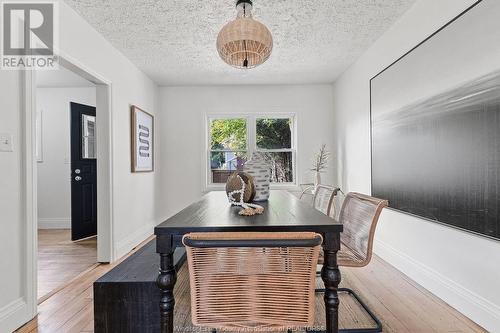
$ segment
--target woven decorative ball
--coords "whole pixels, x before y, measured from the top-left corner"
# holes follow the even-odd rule
[[[243,202],[252,202],[255,196],[255,188],[254,184],[253,177],[246,173],[242,172],[235,172],[230,175],[226,183],[226,192],[230,201],[231,201],[230,195],[232,195],[232,199],[237,202],[241,202],[241,194],[243,191]]]

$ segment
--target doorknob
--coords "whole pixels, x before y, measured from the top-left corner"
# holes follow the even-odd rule
[[[82,178],[80,176],[76,176],[75,179],[76,181],[80,181]]]

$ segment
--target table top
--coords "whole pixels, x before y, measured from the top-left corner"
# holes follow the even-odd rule
[[[216,231],[302,231],[327,232],[342,232],[343,226],[338,222],[318,211],[306,203],[301,201],[289,192],[280,190],[271,191],[269,201],[256,203],[264,207],[264,213],[260,215],[248,216],[240,216],[238,213],[241,207],[231,206],[224,191],[216,191],[210,192],[197,201],[162,223],[155,228],[155,235],[182,234],[189,232]]]

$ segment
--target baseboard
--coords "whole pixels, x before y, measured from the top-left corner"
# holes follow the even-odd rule
[[[18,328],[23,325],[31,319],[29,315],[28,306],[25,299],[22,297],[15,300],[0,308],[0,331],[5,332],[12,332]]]
[[[500,322],[500,306],[495,304],[474,292],[457,283],[449,278],[382,241],[378,240],[376,243],[376,254],[431,292],[472,320],[489,331],[494,332],[499,332]]]
[[[71,218],[67,217],[69,218],[39,218],[38,221],[38,229],[70,229],[71,227]]]
[[[152,224],[151,225],[147,225],[139,229],[125,238],[117,242],[115,247],[114,254],[114,259],[117,260],[129,252],[135,247],[143,241],[153,234],[154,228]]]

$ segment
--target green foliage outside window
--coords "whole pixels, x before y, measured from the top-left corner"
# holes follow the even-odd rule
[[[258,149],[288,149],[292,148],[292,120],[289,118],[265,118],[265,119],[256,119],[256,141]],[[271,168],[271,178],[272,182],[280,183],[285,182],[293,182],[293,167],[292,152],[269,152],[264,155]]]
[[[242,150],[246,150],[247,146],[247,136],[246,119],[241,119],[216,119],[212,120],[210,125],[211,143],[211,150],[228,150],[233,151]],[[221,168],[226,162],[231,163],[230,161],[226,161],[226,152],[212,152],[210,158],[211,169],[216,169]],[[234,163],[238,165],[242,164],[241,158],[244,158],[244,152],[236,152],[235,154],[238,160]]]
[[[211,149],[245,150],[247,145],[246,140],[247,136],[246,119],[216,119],[211,121]]]
[[[255,136],[257,149],[265,151],[268,150],[281,150],[283,151],[265,152],[264,157],[269,163],[271,170],[271,181],[276,183],[287,182],[293,182],[293,156],[290,150],[292,147],[292,118],[256,118]],[[237,159],[236,164],[239,166],[243,164],[246,159],[247,141],[247,120],[242,118],[230,118],[226,119],[212,119],[210,125],[210,146],[212,151],[210,155],[211,170],[226,168],[231,164],[236,162],[226,161],[228,155],[227,151],[232,151]]]
[[[291,148],[291,119],[287,118],[272,118],[268,119],[257,119],[256,124],[256,135],[257,147],[264,149],[278,149]]]

